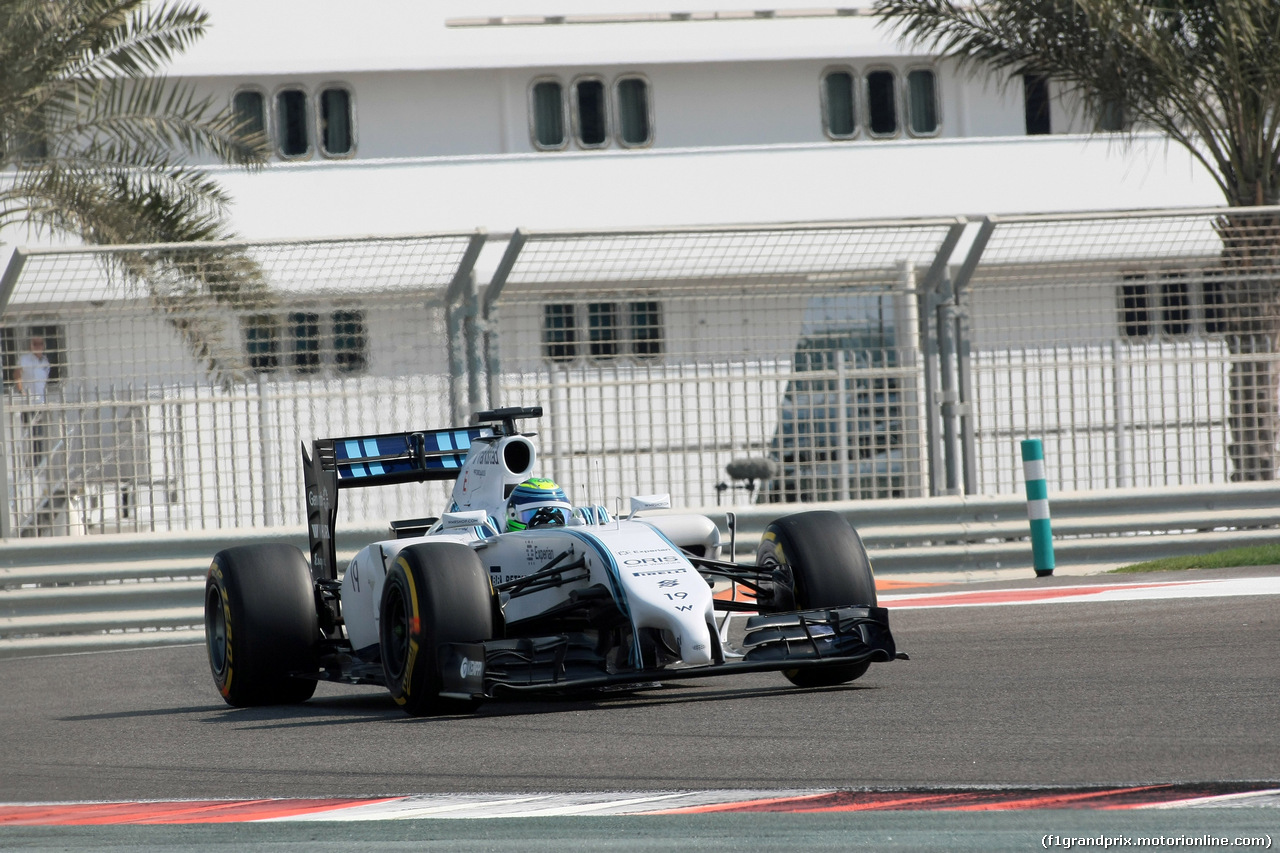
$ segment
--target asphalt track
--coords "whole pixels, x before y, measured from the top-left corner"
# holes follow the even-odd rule
[[[899,646],[912,660],[874,666],[862,680],[841,688],[797,691],[778,675],[713,678],[622,695],[505,701],[486,704],[476,716],[408,719],[377,689],[323,685],[302,707],[238,710],[224,706],[212,687],[202,647],[175,648],[0,661],[0,803],[299,797],[381,797],[401,794],[866,789],[942,791],[1024,786],[1032,789],[1244,782],[1243,788],[1280,788],[1280,596],[1254,595],[899,608],[890,617]],[[901,814],[860,818],[864,836],[830,816],[792,827],[797,815],[686,818],[709,823],[704,843],[650,822],[647,840],[599,824],[534,823],[540,830],[439,830],[441,846],[428,849],[567,849],[564,837],[580,839],[581,849],[1030,849],[1046,832],[1144,826],[1212,830],[1200,819],[1076,812],[1051,827],[1028,812],[974,818],[917,815],[913,823]],[[46,827],[0,828],[0,849],[130,849],[134,835],[80,835]],[[963,592],[1275,576],[1276,569],[964,584]],[[330,834],[292,835],[257,823],[217,834],[164,836],[183,849],[226,849]],[[1280,841],[1276,809],[1234,809],[1221,831],[1269,828]],[[348,846],[422,844],[386,828]],[[948,587],[893,592],[902,602],[918,593],[949,593]]]

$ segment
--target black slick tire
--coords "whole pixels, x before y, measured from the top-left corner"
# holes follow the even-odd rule
[[[394,701],[412,716],[469,713],[479,705],[479,701],[440,696],[442,684],[438,647],[445,642],[476,643],[493,638],[492,589],[484,566],[475,552],[463,544],[442,542],[413,545],[401,550],[390,566],[381,599],[380,622],[380,646],[385,681]]]
[[[773,600],[771,610],[803,610],[845,606],[875,606],[877,602],[874,578],[867,553],[859,535],[843,517],[832,511],[811,511],[783,517],[767,525],[757,555],[757,566],[773,569]],[[831,686],[849,682],[863,675],[869,667],[869,662],[788,670],[783,673],[793,684],[802,687]]]
[[[217,553],[206,577],[205,606],[206,647],[215,684],[226,702],[235,707],[300,703],[314,695],[318,670],[315,647],[320,635],[312,579],[307,560],[299,549],[286,543],[233,547]]]

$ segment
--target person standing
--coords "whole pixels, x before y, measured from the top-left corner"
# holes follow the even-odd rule
[[[16,385],[17,392],[26,397],[29,404],[35,407],[43,407],[46,401],[46,390],[51,371],[51,364],[45,352],[45,342],[43,336],[33,335],[30,339],[30,349],[20,357]],[[23,412],[23,422],[29,427],[32,446],[33,467],[38,466],[44,456],[45,433],[44,412],[37,409]]]

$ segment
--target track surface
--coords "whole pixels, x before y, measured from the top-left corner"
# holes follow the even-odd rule
[[[873,666],[868,676],[844,688],[801,691],[774,674],[706,679],[624,696],[490,703],[475,716],[421,720],[405,717],[379,689],[322,685],[316,699],[291,708],[231,709],[213,689],[201,646],[0,661],[0,802],[201,798],[380,796],[417,793],[790,789],[992,785],[1083,786],[1271,780],[1280,775],[1280,596],[1225,597],[911,609],[891,613],[894,635],[913,660]],[[1224,577],[1221,572],[1106,578],[1103,583],[1142,583]],[[1025,582],[963,585],[965,591],[1035,586]],[[1041,587],[1080,585],[1081,578],[1050,578]],[[1234,576],[1275,576],[1267,569],[1230,573]]]

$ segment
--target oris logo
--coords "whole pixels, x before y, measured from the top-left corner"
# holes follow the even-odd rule
[[[659,557],[634,557],[623,560],[624,565],[631,566],[660,565],[664,564],[679,563],[681,558],[675,555],[670,555]]]

